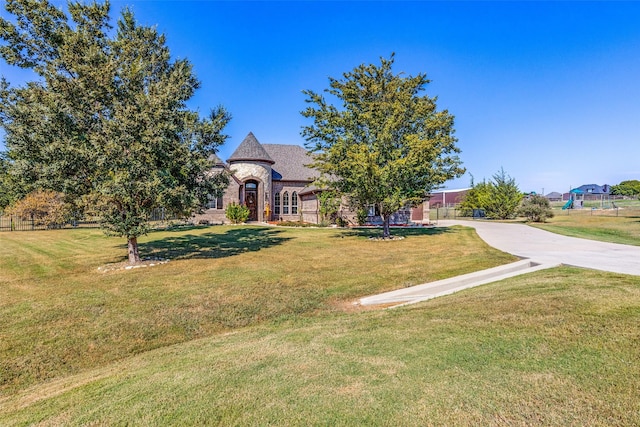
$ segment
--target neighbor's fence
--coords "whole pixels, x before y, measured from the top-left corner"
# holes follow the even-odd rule
[[[553,211],[555,215],[595,216],[622,217],[640,217],[640,200],[627,198],[621,199],[622,198],[612,199],[595,199],[582,201],[582,207],[577,209],[561,209],[566,202],[552,203]]]
[[[13,215],[0,215],[0,232],[7,231],[28,231],[43,230],[60,229],[83,228],[96,228],[100,227],[100,222],[98,217],[84,217],[77,219],[73,219],[63,224],[47,225],[36,219],[32,218],[23,218]],[[149,221],[163,223],[167,221],[174,221],[180,219],[168,214],[164,208],[158,208],[153,210]]]
[[[552,203],[552,210],[555,216],[569,215],[582,216],[632,217],[636,217],[640,218],[640,200],[632,199],[627,199],[623,200],[585,200],[581,209],[567,209],[563,210],[562,207],[566,202],[556,202]],[[484,219],[483,212],[479,211],[471,213],[460,210],[457,205],[453,204],[446,206],[431,207],[429,211],[429,220],[432,221],[458,219]]]
[[[463,217],[462,214],[463,212],[455,205],[450,205],[446,206],[442,206],[434,207],[430,208],[429,213],[429,220],[432,221],[452,219],[471,218],[469,217]]]

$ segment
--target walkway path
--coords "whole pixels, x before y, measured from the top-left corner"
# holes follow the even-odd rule
[[[360,299],[359,303],[363,305],[392,304],[410,304],[448,294],[471,287],[562,264],[626,274],[640,275],[640,247],[627,245],[609,243],[563,236],[521,224],[504,223],[480,221],[461,221],[448,220],[437,223],[439,227],[461,225],[475,228],[479,236],[491,246],[524,259],[523,261],[461,276],[393,291]]]
[[[522,224],[504,223],[481,221],[448,221],[439,221],[438,226],[464,225],[475,228],[479,236],[491,246],[508,253],[540,263],[551,263],[562,264],[626,274],[640,275],[640,246],[617,244],[564,236],[542,230]]]

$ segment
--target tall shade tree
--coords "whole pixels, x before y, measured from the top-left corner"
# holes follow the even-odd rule
[[[332,104],[325,96],[310,90],[304,90],[309,106],[300,114],[313,120],[313,124],[303,127],[301,134],[307,141],[306,148],[314,154],[314,165],[326,179],[326,184],[348,197],[353,207],[376,206],[384,222],[383,237],[390,237],[389,223],[391,216],[406,205],[414,205],[422,202],[431,191],[446,181],[463,174],[454,135],[454,117],[446,110],[436,111],[436,98],[422,94],[429,81],[424,73],[413,77],[393,73],[394,55],[389,59],[381,58],[381,65],[361,65],[344,74],[342,79],[329,78],[329,88],[323,91],[338,104]]]
[[[175,215],[186,215],[205,203],[208,194],[218,197],[229,182],[225,174],[210,174],[211,156],[227,137],[221,132],[231,117],[222,107],[215,108],[205,120],[185,106],[199,85],[187,60],[172,60],[164,36],[152,28],[137,24],[132,12],[125,9],[117,23],[116,32],[110,30],[109,3],[93,3],[69,2],[67,14],[44,0],[7,0],[5,8],[15,19],[0,19],[0,55],[8,64],[33,70],[38,78],[22,87],[13,87],[3,78],[0,84],[0,124],[5,130],[6,157],[12,177],[19,177],[25,194],[37,188],[62,192],[77,205],[82,200],[100,214],[105,228],[110,233],[127,238],[129,262],[139,262],[137,238],[148,231],[151,211],[161,206]]]

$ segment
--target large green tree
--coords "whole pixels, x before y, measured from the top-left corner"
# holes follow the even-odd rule
[[[330,99],[311,90],[304,91],[309,105],[301,114],[313,120],[313,124],[303,127],[302,134],[307,142],[306,146],[314,155],[314,167],[320,170],[329,186],[348,197],[354,209],[375,204],[384,222],[383,237],[390,237],[389,220],[392,215],[407,204],[414,205],[423,201],[432,190],[448,180],[463,174],[454,135],[454,117],[446,110],[436,110],[436,98],[423,94],[429,81],[424,73],[411,77],[393,73],[394,55],[389,59],[381,58],[381,65],[361,65],[344,74],[342,79],[329,78],[329,88],[324,91]]]
[[[21,87],[12,87],[3,77],[0,87],[0,122],[6,133],[7,157],[12,176],[21,180],[23,190],[48,189],[64,193],[75,204],[82,200],[98,211],[108,232],[127,238],[130,263],[139,261],[137,238],[148,231],[151,211],[160,206],[177,215],[185,215],[205,203],[208,194],[219,195],[229,179],[223,174],[210,175],[210,157],[227,137],[221,132],[231,117],[222,107],[213,110],[208,118],[202,119],[185,105],[199,85],[188,60],[172,60],[164,37],[153,28],[137,24],[131,11],[124,9],[114,32],[110,26],[109,3],[91,3],[69,2],[67,14],[44,0],[7,0],[5,8],[14,18],[10,20],[0,18],[0,55],[8,64],[33,70],[37,78]]]

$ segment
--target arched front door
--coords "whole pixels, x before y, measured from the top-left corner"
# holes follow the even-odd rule
[[[248,220],[251,221],[258,221],[258,185],[256,181],[247,181],[245,184],[245,203],[248,208],[250,212]]]

